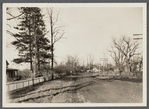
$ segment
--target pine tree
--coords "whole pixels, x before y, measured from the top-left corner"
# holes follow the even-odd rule
[[[30,63],[30,68],[32,71],[33,65],[36,66],[35,70],[39,70],[38,67],[40,67],[40,63],[43,63],[41,59],[45,59],[50,57],[49,53],[46,52],[46,50],[50,50],[52,48],[48,45],[49,43],[49,41],[46,37],[45,39],[46,31],[44,22],[42,18],[43,17],[40,11],[41,11],[40,8],[34,7],[35,8],[26,7],[22,7],[21,9],[20,7],[20,12],[24,14],[23,15],[21,18],[18,19],[22,19],[21,20],[20,24],[18,24],[17,27],[13,27],[18,30],[18,33],[17,33],[13,35],[17,40],[12,42],[12,44],[16,46],[16,47],[19,51],[19,54],[20,58],[14,59],[14,62],[19,64],[20,63],[25,62]]]

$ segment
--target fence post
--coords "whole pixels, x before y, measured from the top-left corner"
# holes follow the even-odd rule
[[[33,84],[34,85],[41,82],[46,81],[46,78],[42,77],[40,78],[33,78],[28,80],[18,81],[12,83],[8,83],[6,84],[7,90],[8,91],[10,91],[11,89],[10,84],[11,86],[12,84],[12,88],[15,88],[13,89],[12,90],[13,90],[21,88],[23,88],[30,85],[30,83],[28,82],[33,81],[33,83],[31,85]],[[27,82],[29,83],[26,83]],[[19,85],[18,86],[18,84],[19,84]],[[26,85],[25,86],[25,84],[26,84]],[[15,85],[17,86],[14,86]],[[20,87],[19,88],[19,86],[20,86]]]

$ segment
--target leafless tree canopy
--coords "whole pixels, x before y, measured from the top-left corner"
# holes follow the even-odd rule
[[[87,54],[87,65],[89,68],[93,66],[94,64],[94,59],[93,55],[89,54],[88,56]]]
[[[63,36],[65,32],[64,30],[64,26],[62,26],[58,25],[59,12],[54,12],[54,9],[52,8],[48,8],[47,11],[49,17],[50,25],[51,29],[50,27],[51,31],[50,29],[51,33],[51,38],[53,35],[53,44],[60,40]]]
[[[139,53],[137,50],[139,46],[139,43],[137,42],[135,42],[129,37],[124,36],[122,37],[121,38],[117,40],[118,39],[113,38],[113,45],[111,46],[111,50],[108,50],[109,53],[112,58],[115,61],[115,65],[118,66],[120,72],[124,67],[126,67],[128,73],[129,72],[130,72],[131,61],[132,62],[134,56],[139,55],[140,55],[140,51]]]
[[[77,56],[67,56],[66,66],[69,68],[67,69],[74,70],[74,72],[77,68],[78,65],[79,67],[79,60]]]

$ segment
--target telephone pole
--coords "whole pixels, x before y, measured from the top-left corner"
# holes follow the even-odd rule
[[[143,34],[133,34],[133,36],[136,37],[132,39],[134,40],[143,40]],[[140,68],[142,61],[142,59],[139,59],[139,61],[140,61],[138,65],[139,65],[139,68],[138,68],[140,72],[141,68],[141,66]]]
[[[100,61],[103,61],[103,67],[104,67],[105,63],[107,68],[108,58],[100,58]]]
[[[144,35],[142,34],[133,34],[134,37],[133,40],[142,40],[144,38],[142,37],[138,37]]]

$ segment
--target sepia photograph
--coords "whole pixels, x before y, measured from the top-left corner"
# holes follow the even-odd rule
[[[122,106],[147,106],[147,8],[147,3],[66,3],[4,3],[3,6],[3,48],[3,60],[2,95],[3,107],[70,107],[83,106],[87,107]]]

